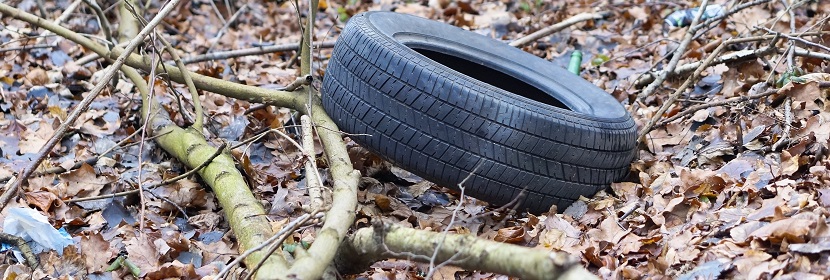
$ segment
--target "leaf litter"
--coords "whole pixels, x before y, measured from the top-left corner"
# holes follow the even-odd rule
[[[827,220],[830,203],[830,161],[827,156],[830,143],[830,61],[796,55],[794,64],[803,74],[790,78],[769,98],[744,101],[703,109],[651,130],[627,179],[590,198],[582,198],[561,214],[532,215],[495,208],[473,198],[464,198],[455,223],[449,224],[461,193],[425,181],[392,165],[349,141],[349,153],[362,175],[355,228],[369,225],[372,219],[385,219],[423,229],[475,235],[483,238],[577,255],[588,270],[603,278],[745,278],[818,279],[827,276],[830,245]],[[52,265],[32,270],[19,264],[6,267],[6,272],[38,277],[68,275],[113,279],[132,277],[129,269],[106,270],[117,257],[126,256],[146,280],[169,278],[196,279],[217,274],[222,265],[238,254],[235,241],[212,193],[195,177],[157,188],[148,197],[147,228],[138,231],[139,197],[132,195],[91,202],[64,203],[64,199],[110,194],[161,181],[187,171],[144,139],[133,139],[101,159],[112,164],[86,164],[64,173],[30,178],[25,202],[8,207],[34,207],[55,226],[65,228],[75,240],[60,256],[54,251],[40,253],[40,260]],[[634,100],[641,89],[635,86],[642,73],[662,68],[687,29],[664,26],[663,18],[674,11],[696,7],[697,3],[674,1],[657,3],[511,0],[505,1],[447,0],[413,1],[328,1],[316,20],[316,40],[334,39],[348,17],[363,11],[388,10],[431,18],[507,42],[582,12],[611,11],[610,18],[580,23],[522,48],[564,67],[575,48],[584,52],[581,76],[619,99],[642,127],[682,79],[669,79],[657,93],[641,101]],[[96,62],[77,66],[73,61],[85,55],[82,49],[62,39],[55,48],[5,52],[0,70],[0,132],[0,177],[8,177],[25,165],[92,85],[105,65]],[[216,37],[223,25],[212,6],[198,1],[181,7],[167,19],[166,36],[187,56],[212,51],[297,42],[301,36],[296,7],[287,2],[255,1],[221,37]],[[281,137],[272,133],[232,151],[277,228],[308,204],[301,153]],[[140,128],[139,98],[130,84],[120,80],[116,88],[101,95],[41,168],[71,165],[108,149]],[[827,31],[828,2],[815,1],[794,7],[794,19],[787,14],[785,5],[774,0],[731,15],[693,41],[679,65],[701,61],[712,49],[709,43],[724,38],[767,34],[758,25],[787,34],[792,20],[798,32]],[[776,54],[740,62],[712,65],[704,70],[704,77],[662,117],[670,118],[689,107],[757,93],[752,85],[788,75],[784,54]],[[201,93],[210,133],[234,144],[270,129],[294,130],[293,112],[271,108],[251,109],[256,105],[209,93]],[[190,70],[236,82],[260,86],[285,85],[297,78],[290,51],[189,64]],[[369,270],[347,279],[420,279],[429,267],[409,261],[393,259],[377,263]],[[156,84],[164,106],[178,124],[187,124],[177,100],[188,106],[190,97],[181,85]],[[39,31],[12,19],[3,18],[0,39],[2,47],[27,45],[26,36]],[[440,279],[496,279],[502,276],[445,266],[434,274]],[[100,27],[86,15],[69,18],[65,25],[79,32],[98,33]],[[295,232],[287,242],[314,241],[314,227]],[[323,49],[314,54],[318,73],[323,73],[330,51]],[[66,3],[46,1],[46,10],[55,18]],[[228,18],[230,8],[216,1],[218,11]],[[30,12],[38,9],[32,0],[19,4]],[[827,35],[803,39],[826,45]],[[757,48],[750,44],[739,44],[732,51]],[[138,182],[138,164],[144,164],[142,182]],[[733,1],[711,1],[718,5],[734,5]],[[789,114],[781,103],[792,101]],[[321,159],[317,165],[325,171],[327,163]],[[140,151],[145,163],[136,162]]]

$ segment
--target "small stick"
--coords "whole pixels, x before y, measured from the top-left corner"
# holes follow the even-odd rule
[[[193,57],[183,59],[184,64],[188,64],[212,60],[218,60],[245,56],[266,54],[271,53],[278,52],[295,51],[300,47],[300,43],[289,43],[291,44],[286,44],[262,47],[257,47],[237,50],[229,51],[215,52]],[[334,47],[335,43],[334,41],[328,41],[315,44],[315,48],[330,48]]]
[[[581,13],[573,16],[563,21],[544,28],[530,34],[524,37],[515,40],[509,43],[510,46],[517,47],[522,47],[539,39],[557,32],[577,23],[594,19],[602,19],[610,15],[610,12],[601,12],[599,13]]]
[[[823,45],[808,41],[802,38],[783,33],[779,32],[777,32],[766,27],[760,27],[763,29],[768,32],[772,34],[778,35],[782,37],[808,45],[814,47],[825,50],[825,51],[830,52],[830,47],[825,46]],[[794,24],[793,20],[791,22]]]
[[[4,48],[0,49],[0,53],[4,52],[17,51],[23,51],[35,49],[48,48],[52,48],[58,46],[55,44],[38,44],[34,45],[25,45],[21,46]]]
[[[798,47],[794,47],[793,52],[794,50],[794,55],[804,57],[808,57],[817,59],[821,59],[826,61],[830,61],[830,54],[815,52]],[[779,54],[783,54],[788,50],[779,50]]]
[[[229,27],[232,23],[236,21],[241,14],[248,8],[248,4],[246,3],[235,13],[233,15],[223,26],[216,35],[213,39],[211,44],[207,52],[210,52],[220,40],[224,33]]]
[[[429,260],[429,270],[427,275],[424,279],[433,279],[433,275],[437,269],[435,263],[441,248],[444,244],[448,235],[450,230],[454,224],[464,202],[465,192],[465,188],[463,184],[472,177],[481,165],[481,161],[479,161],[475,168],[460,182],[457,185],[460,191],[459,202],[453,210],[450,220],[446,227],[443,229],[442,234],[440,241],[436,242],[434,251],[432,255]]]
[[[790,134],[793,120],[792,107],[792,99],[788,94],[784,102],[784,127],[781,138],[773,144],[771,148],[773,151],[777,151],[782,145],[787,145],[790,141]],[[786,54],[787,62],[787,71],[792,74],[795,70],[794,65],[794,55],[795,41],[791,40],[788,43],[789,46]],[[781,0],[782,4],[785,6],[790,18],[789,22],[790,24],[790,32],[795,32],[796,28],[795,21],[795,16],[791,6],[790,6],[786,0]],[[778,33],[763,27],[765,29],[778,36]]]
[[[294,91],[300,87],[304,85],[307,85],[311,84],[312,80],[313,79],[311,75],[306,75],[302,77],[299,77],[294,81],[283,89],[281,90],[288,91]]]
[[[635,202],[635,203],[634,207],[633,207],[627,211],[621,216],[619,217],[618,222],[622,222],[623,220],[629,216],[638,209],[639,209],[640,205],[640,203],[639,202]]]
[[[314,144],[313,131],[310,116],[304,115],[301,118],[304,152],[306,159],[304,165],[306,173],[306,185],[310,199],[310,206],[313,211],[318,211],[323,208],[326,203],[323,193],[322,179],[319,173],[316,163]]]

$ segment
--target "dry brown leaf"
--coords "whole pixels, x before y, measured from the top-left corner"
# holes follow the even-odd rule
[[[790,218],[790,219],[781,220],[770,223],[752,232],[750,236],[776,243],[780,243],[785,241],[789,243],[802,243],[806,241],[807,235],[815,223],[815,221],[813,220]]]
[[[62,196],[71,198],[78,196],[84,197],[87,196],[94,196],[98,195],[104,186],[115,181],[115,177],[106,175],[100,176],[97,175],[93,167],[87,164],[83,164],[80,168],[61,175],[59,176],[64,182],[62,186]]]
[[[156,248],[155,244],[151,241],[149,236],[141,235],[124,241],[126,252],[127,250],[127,258],[141,270],[141,275],[143,276],[150,272],[157,271],[160,267],[161,262],[160,258],[161,256]]]
[[[158,196],[167,198],[170,201],[181,207],[188,208],[204,208],[212,204],[207,203],[212,200],[212,196],[206,192],[202,186],[194,181],[187,179],[183,179],[171,184],[155,188],[151,191]],[[168,203],[162,203],[162,209],[166,211],[177,211],[175,207]]]
[[[49,212],[54,205],[58,205],[64,203],[56,195],[50,192],[42,191],[26,192],[25,194],[26,200],[28,204],[33,205],[41,210],[45,212]]]
[[[99,234],[91,234],[80,237],[80,243],[82,254],[84,257],[86,266],[89,272],[104,272],[107,268],[113,259],[117,256],[118,252],[114,247]]]
[[[40,68],[34,68],[27,74],[26,75],[26,80],[33,85],[43,85],[49,82],[49,78],[46,71],[44,69]]]
[[[526,232],[523,226],[513,226],[515,227],[502,228],[498,230],[496,235],[493,240],[498,242],[502,242],[516,244],[524,242]]]
[[[199,279],[201,278],[196,272],[193,264],[183,264],[177,260],[172,261],[174,262],[166,263],[163,265],[156,271],[149,272],[145,275],[145,279]]]
[[[84,256],[79,253],[75,246],[70,245],[64,248],[63,254],[59,255],[56,251],[52,250],[39,254],[40,263],[49,265],[42,266],[43,272],[52,277],[57,277],[69,275],[76,277],[83,278],[87,274]],[[11,279],[16,279],[12,277]]]

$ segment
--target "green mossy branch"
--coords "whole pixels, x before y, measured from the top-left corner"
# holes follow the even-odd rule
[[[428,262],[436,247],[436,240],[445,240],[435,257],[435,263],[448,262],[453,265],[468,269],[480,270],[514,276],[523,279],[596,279],[596,277],[585,270],[577,259],[565,253],[554,252],[477,238],[473,235],[457,234],[447,234],[445,238],[442,233],[419,230],[381,222],[375,222],[373,227],[360,229],[342,243],[337,260],[338,267],[343,271],[367,269],[372,262],[387,258],[402,258]]]
[[[223,208],[233,231],[240,243],[241,252],[261,244],[274,234],[262,206],[250,191],[244,178],[235,166],[234,159],[224,151],[209,164],[197,172],[200,176],[212,189]],[[192,129],[183,129],[177,126],[167,118],[157,116],[152,119],[152,126],[155,135],[161,135],[155,140],[166,152],[191,168],[195,168],[207,160],[216,152],[216,148],[209,145],[202,134]],[[278,260],[282,256],[278,254],[271,257],[264,267],[264,271],[286,271],[285,260]],[[250,267],[259,262],[265,256],[263,251],[252,253],[244,262]]]
[[[216,156],[216,148],[210,146],[197,128],[182,129],[173,123],[166,111],[154,109],[160,107],[156,100],[150,99],[148,84],[133,67],[123,66],[121,69],[127,78],[134,83],[142,98],[142,119],[148,116],[148,111],[153,113],[149,120],[150,132],[160,136],[155,140],[166,152],[192,169],[201,166],[207,159],[212,162],[197,171],[201,177],[214,191],[224,209],[232,229],[240,242],[240,250],[242,251],[260,244],[274,234],[265,216],[265,211],[250,191],[242,174],[235,168],[233,160],[226,152]],[[119,36],[128,38],[135,35],[138,20],[128,10],[123,1],[120,8],[123,28],[119,28]],[[286,269],[287,264],[280,254],[269,259],[263,266],[266,271],[282,271]],[[244,260],[249,267],[256,264],[266,257],[263,252],[255,252]],[[201,114],[200,100],[194,99],[197,113]],[[189,83],[190,92],[195,92],[195,88]],[[127,0],[137,7],[134,0]]]

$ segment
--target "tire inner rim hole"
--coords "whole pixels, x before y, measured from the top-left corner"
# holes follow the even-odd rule
[[[570,109],[561,102],[542,90],[521,80],[497,70],[459,57],[431,50],[414,47],[410,48],[432,60],[479,81],[518,95],[549,105],[564,109]]]

